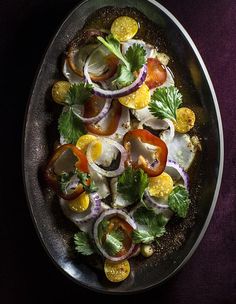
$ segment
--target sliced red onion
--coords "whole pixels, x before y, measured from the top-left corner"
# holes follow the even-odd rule
[[[75,225],[79,226],[82,223],[86,223],[93,219],[97,217],[101,211],[101,200],[99,196],[96,192],[89,194],[90,201],[90,205],[88,209],[88,210],[85,211],[80,213],[72,211],[69,207],[69,201],[63,200],[65,199],[60,199],[60,204],[63,212],[68,219],[72,221]]]
[[[135,256],[139,255],[141,248],[142,247],[138,244],[135,244],[134,248],[129,257],[129,258],[133,257],[137,257]]]
[[[76,226],[82,231],[89,234],[90,237],[93,238],[93,228],[95,221],[97,217],[95,218],[94,218],[85,222],[82,222],[76,223]],[[101,213],[106,210],[110,209],[110,206],[106,204],[103,202],[101,202],[101,206],[99,214],[100,213]]]
[[[81,106],[74,106],[72,107],[73,113],[85,123],[95,123],[102,119],[104,117],[105,117],[109,110],[111,105],[112,99],[108,98],[107,97],[104,105],[101,111],[99,114],[93,117],[89,118],[83,117],[81,114]]]
[[[94,239],[97,246],[102,255],[106,258],[112,261],[120,261],[125,259],[130,256],[134,249],[135,245],[133,242],[132,244],[128,251],[125,255],[118,257],[113,257],[111,256],[105,251],[100,243],[98,236],[98,227],[101,222],[105,219],[109,219],[115,216],[117,216],[124,220],[134,229],[136,229],[136,224],[132,218],[125,212],[120,210],[114,209],[110,209],[108,210],[103,212],[96,221],[94,225],[94,231],[93,229],[94,235]]]
[[[152,208],[154,209],[158,208],[163,209],[167,209],[169,208],[168,204],[166,200],[160,198],[156,198],[151,196],[148,190],[146,190],[144,194],[144,196],[148,205]]]
[[[67,79],[70,83],[81,83],[83,80],[83,78],[76,74],[70,67],[66,58],[63,65],[62,73],[63,71],[63,74]]]
[[[121,115],[117,129],[113,134],[109,136],[109,138],[116,141],[117,142],[121,143],[123,140],[124,135],[131,129],[131,124],[129,108],[122,106],[122,111]]]
[[[159,119],[150,114],[142,120],[141,121],[138,126],[138,129],[143,129],[143,125],[147,125],[145,126],[152,128],[154,130],[164,130],[168,128],[168,124],[165,120],[161,119]]]
[[[93,86],[94,94],[101,97],[110,98],[116,98],[128,95],[133,92],[135,91],[142,85],[146,78],[147,72],[147,68],[145,64],[141,69],[137,78],[132,84],[128,86],[118,90],[106,90],[99,87]],[[85,78],[88,83],[93,85],[94,84],[92,81],[88,71],[89,61],[87,60],[84,67],[84,74]]]
[[[121,43],[122,53],[124,54],[128,51],[129,47],[135,45],[133,44],[137,44],[141,46],[145,49],[146,53],[146,56],[144,57],[148,58],[150,57],[154,49],[155,51],[155,47],[152,45],[146,43],[142,40],[132,39],[129,40]]]
[[[88,72],[93,75],[99,76],[103,74],[106,70],[107,69],[107,65],[106,60],[105,61],[106,56],[110,55],[111,53],[104,45],[100,45],[92,51],[90,55],[87,57],[87,61],[90,63],[88,67]],[[96,60],[94,62],[93,58],[94,56]],[[92,65],[91,62],[91,61],[93,61]],[[84,63],[85,65],[85,62]]]
[[[87,153],[86,153],[89,164],[93,169],[94,170],[104,176],[109,177],[114,177],[119,175],[124,171],[125,167],[124,168],[124,163],[127,158],[127,152],[123,146],[115,141],[108,138],[101,138],[100,136],[99,141],[103,144],[115,146],[120,152],[121,153],[121,157],[119,166],[116,170],[108,171],[101,168],[93,161],[91,154],[92,148],[95,143],[96,145],[96,141],[91,142],[88,147],[87,149]]]
[[[175,128],[173,122],[169,119],[165,118],[164,121],[169,125],[169,129],[166,130],[162,132],[161,138],[164,142],[168,144],[169,143],[173,141],[175,134]]]
[[[176,162],[172,160],[168,160],[166,164],[166,168],[165,171],[168,172],[168,168],[172,168],[177,171],[177,172],[183,180],[184,184],[184,185],[189,192],[189,180],[190,180],[188,175],[186,171],[184,171],[184,169]]]

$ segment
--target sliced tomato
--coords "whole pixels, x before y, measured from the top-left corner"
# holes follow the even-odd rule
[[[148,58],[147,61],[147,75],[146,80],[145,82],[147,86],[151,89],[155,88],[163,84],[166,80],[167,76],[167,72],[165,66],[156,58]]]
[[[114,100],[112,105],[106,117],[107,120],[105,128],[102,127],[99,122],[95,124],[86,124],[86,127],[87,131],[101,136],[108,136],[113,134],[117,130],[119,123],[122,111],[122,107],[120,103],[118,101]],[[91,117],[95,116],[100,112],[101,106],[99,106],[99,99],[101,102],[101,98],[93,96],[86,104],[85,107],[85,114],[84,112],[85,117]]]
[[[166,165],[168,150],[166,145],[164,141],[163,141],[158,137],[154,135],[150,132],[144,129],[136,129],[130,131],[126,133],[124,137],[123,142],[125,148],[129,153],[129,157],[127,163],[127,165],[131,165],[135,169],[139,168],[144,170],[148,175],[152,177],[160,175],[164,170]],[[141,142],[156,146],[155,159],[156,157],[156,164],[153,164],[149,163],[141,154],[138,158],[138,160],[132,160],[131,153],[132,148],[131,143],[131,142],[133,138],[139,139]]]

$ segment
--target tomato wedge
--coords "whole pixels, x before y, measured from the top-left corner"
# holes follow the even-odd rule
[[[49,161],[46,167],[44,174],[45,179],[49,186],[61,197],[66,200],[70,200],[74,199],[80,195],[84,190],[82,185],[78,183],[78,185],[72,193],[67,194],[63,192],[62,192],[59,181],[58,180],[58,175],[55,171],[55,165],[57,161],[61,158],[66,151],[70,150],[77,160],[75,161],[74,166],[76,168],[83,172],[89,173],[88,172],[88,162],[86,157],[84,153],[79,149],[75,146],[71,144],[67,144],[60,146],[54,153],[52,157]]]
[[[147,61],[147,75],[146,80],[145,82],[147,86],[151,89],[155,88],[163,84],[166,80],[167,76],[167,72],[165,66],[161,64],[161,62],[156,58],[148,58]]]
[[[142,129],[136,129],[130,131],[126,133],[124,137],[123,142],[125,149],[129,152],[129,156],[128,160],[126,164],[131,166],[136,169],[138,168],[142,169],[151,177],[157,176],[161,174],[164,170],[166,165],[168,150],[166,145],[164,141],[154,135],[150,132],[146,130]],[[150,163],[141,155],[140,154],[137,161],[133,161],[131,155],[131,141],[134,137],[140,140],[141,142],[149,144],[157,147],[155,154],[156,162],[153,164]]]
[[[122,107],[120,103],[118,101],[114,100],[112,105],[108,113],[106,118],[108,121],[105,128],[103,128],[99,123],[101,122],[99,122],[95,124],[86,124],[86,127],[87,131],[101,136],[108,136],[113,134],[117,130],[119,123],[122,111]],[[100,108],[98,104],[99,100],[102,100],[98,97],[94,96],[87,102],[86,102],[84,115],[86,116],[84,117],[91,117],[95,116],[100,112]]]

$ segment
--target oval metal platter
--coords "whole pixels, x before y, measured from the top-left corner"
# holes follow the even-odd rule
[[[220,114],[214,89],[203,61],[195,45],[186,31],[171,13],[156,1],[107,0],[97,1],[88,0],[76,7],[63,23],[50,45],[40,67],[29,102],[26,115],[23,142],[23,172],[27,199],[33,220],[39,236],[48,254],[60,270],[69,277],[81,285],[97,291],[108,293],[132,293],[144,290],[161,284],[180,269],[195,251],[205,232],[211,218],[217,199],[221,180],[223,165],[223,135]],[[161,261],[154,256],[146,260],[134,259],[130,262],[132,270],[128,279],[119,284],[111,284],[105,278],[103,272],[96,268],[96,261],[89,262],[75,255],[73,251],[72,237],[76,229],[62,214],[56,196],[46,188],[41,178],[42,169],[53,149],[54,141],[58,138],[56,122],[59,114],[59,107],[55,106],[51,100],[50,89],[54,81],[62,78],[60,63],[62,55],[68,44],[73,38],[78,30],[82,28],[87,17],[96,10],[106,6],[121,7],[131,7],[138,10],[154,23],[157,27],[162,29],[168,42],[168,47],[183,76],[182,82],[186,82],[192,97],[199,122],[199,131],[201,135],[203,149],[201,153],[200,165],[196,169],[193,178],[195,193],[196,209],[192,212],[195,218],[191,228],[183,235],[178,236],[182,243],[176,250],[164,252]]]

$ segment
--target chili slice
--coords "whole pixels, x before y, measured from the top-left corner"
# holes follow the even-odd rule
[[[152,177],[160,175],[164,170],[166,165],[168,150],[166,144],[159,138],[148,131],[143,129],[136,129],[130,131],[126,133],[124,137],[123,142],[125,149],[129,152],[129,156],[128,160],[126,164],[131,166],[136,169],[140,168],[144,170],[148,175]],[[139,156],[137,161],[133,161],[131,157],[131,142],[132,138],[138,138],[141,142],[149,144],[157,147],[157,149],[155,153],[155,158],[156,156],[157,163],[153,165],[153,164],[149,163],[142,155]]]
[[[71,144],[65,144],[56,149],[56,150],[51,158],[48,163],[45,170],[44,175],[46,181],[51,188],[61,197],[66,200],[70,200],[74,199],[80,195],[84,190],[82,184],[79,184],[73,192],[69,194],[65,194],[61,189],[58,179],[58,174],[56,174],[54,170],[54,166],[56,162],[62,155],[62,154],[68,150],[70,150],[77,159],[77,160],[74,165],[75,167],[76,168],[83,172],[88,172],[88,162],[86,157],[84,153],[79,149],[75,146]]]

